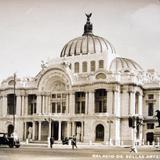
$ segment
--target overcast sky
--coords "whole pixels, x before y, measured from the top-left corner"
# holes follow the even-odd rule
[[[87,0],[14,0],[0,0],[0,80],[3,80],[11,76],[15,71],[19,77],[30,76],[35,76],[40,70],[41,60],[51,59],[60,56],[60,53],[64,45],[70,40],[83,34],[83,27],[86,21],[85,13],[92,12],[91,22],[93,23],[93,34],[104,37],[111,42],[120,56],[130,58],[136,61],[146,70],[150,68],[154,68],[160,72],[160,0]]]

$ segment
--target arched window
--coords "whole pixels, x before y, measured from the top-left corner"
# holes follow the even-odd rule
[[[95,140],[98,141],[104,141],[104,126],[101,124],[100,124],[96,126],[96,136]]]
[[[104,60],[99,60],[99,68],[104,68]]]
[[[87,62],[83,62],[82,65],[82,72],[87,72]]]
[[[74,65],[74,69],[75,73],[79,73],[79,63],[77,61]]]
[[[90,62],[91,66],[91,71],[95,71],[95,61],[92,61]]]

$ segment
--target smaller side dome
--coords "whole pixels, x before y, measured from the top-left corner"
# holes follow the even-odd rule
[[[130,59],[118,57],[117,57],[111,62],[110,69],[108,70],[115,72],[123,72],[138,71],[143,71],[142,67],[136,62]]]

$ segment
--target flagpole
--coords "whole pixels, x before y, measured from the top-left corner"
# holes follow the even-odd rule
[[[14,95],[13,108],[13,132],[15,132],[15,119],[16,105],[16,98],[15,91],[16,87],[15,89],[16,85],[16,74],[14,72]]]

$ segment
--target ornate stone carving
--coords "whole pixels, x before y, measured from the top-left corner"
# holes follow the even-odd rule
[[[52,85],[54,86],[51,86],[53,91],[62,91],[66,90],[65,84],[59,81],[57,81]]]
[[[104,73],[100,73],[96,75],[96,79],[106,79],[106,75]]]

